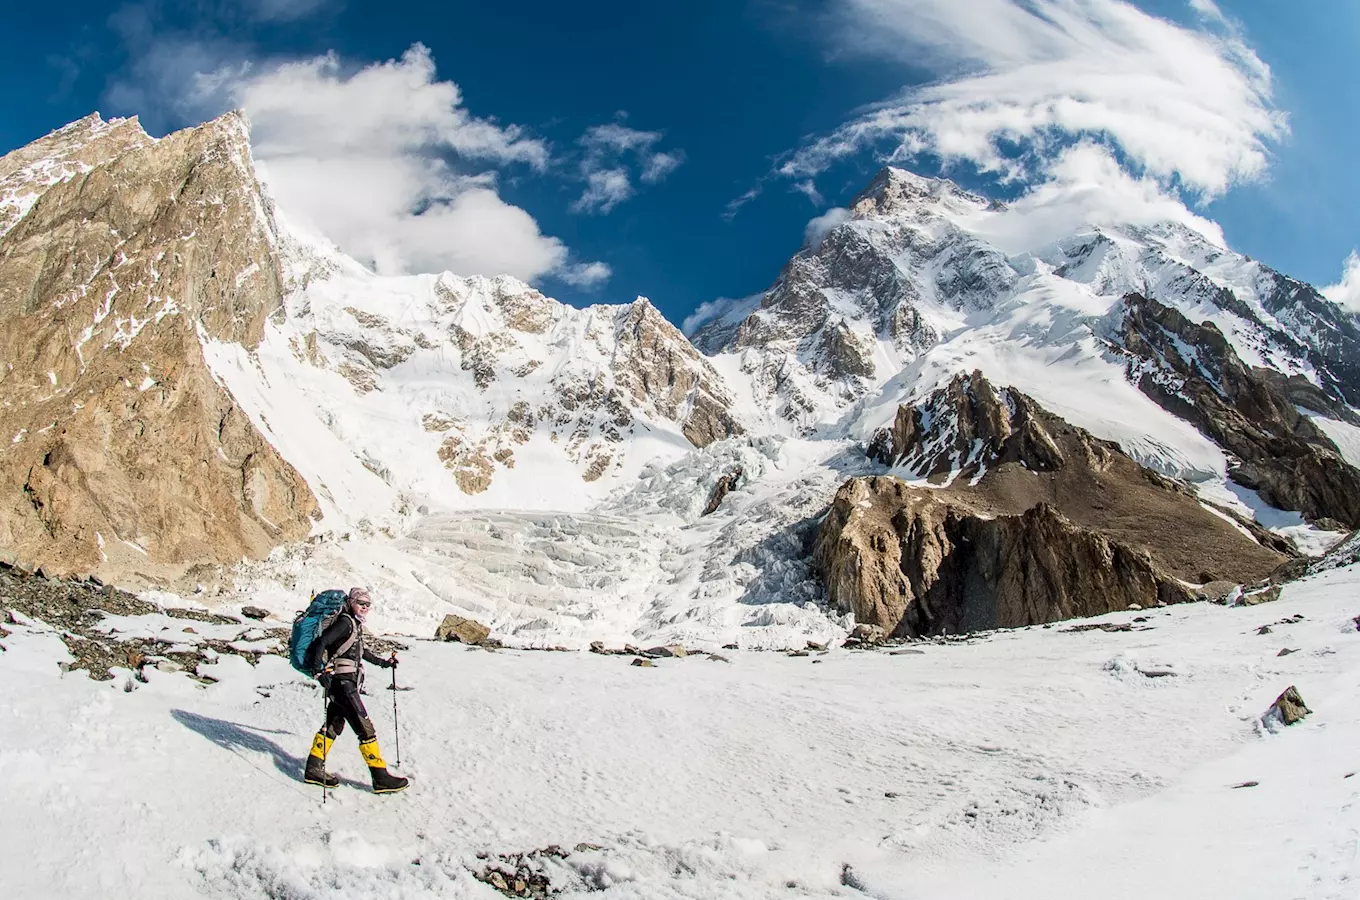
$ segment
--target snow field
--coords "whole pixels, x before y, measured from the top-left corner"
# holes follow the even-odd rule
[[[806,657],[734,652],[730,664],[694,656],[638,670],[625,657],[481,650],[418,641],[402,657],[401,768],[415,783],[403,796],[375,797],[349,733],[337,740],[329,766],[346,781],[326,802],[296,779],[322,711],[316,689],[273,656],[253,668],[237,657],[220,657],[210,688],[148,667],[145,685],[124,672],[107,684],[59,671],[65,648],[40,622],[12,627],[0,657],[0,719],[7,723],[0,764],[24,777],[7,779],[0,840],[9,860],[3,874],[9,897],[135,893],[139,897],[320,898],[496,897],[470,876],[478,855],[597,843],[551,868],[565,898],[600,892],[602,897],[1087,897],[1097,877],[1102,897],[1347,897],[1359,877],[1354,749],[1360,730],[1360,636],[1353,622],[1360,574],[1348,567],[1287,587],[1280,602],[1245,609],[1198,605],[1105,617],[1136,631],[1065,633],[1060,626],[986,635],[969,642],[918,645],[899,655],[838,651]],[[1296,684],[1315,715],[1273,735],[1257,725],[1260,715],[1287,685]],[[386,672],[372,671],[366,699],[389,764],[397,757]]]

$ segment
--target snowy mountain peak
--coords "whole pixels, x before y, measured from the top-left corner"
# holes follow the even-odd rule
[[[982,197],[964,190],[949,179],[927,177],[896,167],[889,166],[883,168],[860,194],[849,205],[850,210],[858,217],[918,214],[933,207],[958,212],[999,208],[999,204],[995,204]]]
[[[95,112],[60,128],[39,139],[0,158],[0,236],[12,228],[51,186],[92,170],[128,150],[151,145],[154,141],[141,127],[136,117],[105,121]]]

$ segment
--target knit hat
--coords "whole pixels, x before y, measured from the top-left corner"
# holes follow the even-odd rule
[[[357,603],[361,601],[369,603],[371,606],[372,600],[369,591],[361,587],[354,587],[349,591],[348,600],[351,603]]]

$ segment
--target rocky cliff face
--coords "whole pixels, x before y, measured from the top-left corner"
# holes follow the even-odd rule
[[[1345,462],[1330,439],[1297,409],[1300,405],[1345,419],[1355,418],[1350,409],[1301,377],[1287,378],[1275,371],[1247,368],[1223,334],[1212,323],[1196,324],[1177,311],[1138,294],[1125,299],[1123,323],[1115,341],[1129,355],[1128,375],[1145,393],[1169,411],[1188,420],[1237,458],[1229,474],[1240,484],[1254,489],[1274,507],[1300,511],[1309,519],[1331,518],[1352,529],[1360,527],[1360,473]]]
[[[848,481],[838,494],[820,534],[815,555],[833,604],[854,614],[856,622],[880,626],[894,636],[909,637],[1024,626],[1142,606],[1188,601],[1192,594],[1145,555],[1098,532],[1079,527],[1045,503],[1018,515],[986,518],[887,476]]]
[[[271,220],[253,173],[244,125],[235,115],[154,141],[132,120],[105,123],[92,115],[0,160],[0,357],[0,428],[6,448],[0,458],[5,514],[0,519],[0,545],[53,571],[98,570],[113,578],[134,573],[173,574],[191,564],[261,556],[278,544],[306,536],[317,507],[305,483],[256,430],[206,367],[199,336],[254,346],[282,298]]]
[[[1254,580],[1270,572],[1293,552],[1287,543],[1252,523],[1232,520],[1231,513],[1208,511],[1186,488],[1135,463],[1113,445],[1074,427],[1014,389],[997,390],[979,372],[958,378],[917,405],[900,409],[895,424],[876,438],[871,451],[901,474],[930,482],[916,487],[892,476],[857,477],[842,487],[820,529],[814,554],[832,602],[864,622],[907,636],[1026,625],[1193,598],[1187,583]]]

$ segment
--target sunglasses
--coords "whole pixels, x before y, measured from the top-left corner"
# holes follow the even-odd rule
[[[372,605],[371,601],[356,601],[353,605],[360,608],[368,608]]]

